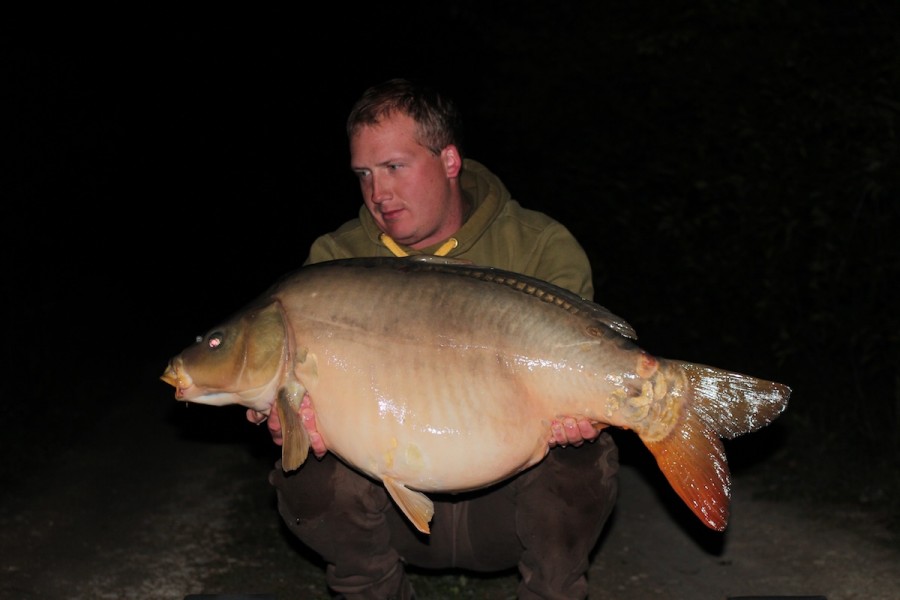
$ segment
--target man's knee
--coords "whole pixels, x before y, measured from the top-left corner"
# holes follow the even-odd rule
[[[269,476],[269,481],[277,490],[280,503],[284,505],[288,512],[300,519],[314,519],[329,514],[362,514],[381,513],[388,508],[390,501],[383,487],[366,478],[331,455],[327,455],[323,460],[310,459],[296,471],[285,473],[281,470],[279,462]]]
[[[277,465],[269,480],[277,489],[279,513],[293,534],[323,557],[328,563],[365,561],[367,555],[384,556],[391,553],[389,562],[397,560],[396,553],[389,551],[390,535],[384,513],[391,508],[391,502],[383,488],[331,457],[322,461],[314,460],[292,473],[284,474]]]
[[[587,469],[601,472],[604,477],[614,476],[619,470],[618,449],[611,435],[604,432],[594,440],[585,443],[578,447],[571,446],[564,448],[555,448],[546,456],[549,462],[558,464],[560,469],[576,469],[580,471]]]
[[[587,594],[586,574],[589,564],[589,556],[598,541],[616,500],[617,492],[618,452],[614,442],[608,434],[602,434],[595,441],[578,447],[554,448],[542,463],[527,475],[516,495],[516,532],[523,547],[518,566],[522,577],[518,591],[518,598],[585,598]]]
[[[269,475],[269,481],[278,491],[279,507],[282,516],[287,512],[298,517],[308,518],[330,510],[333,506],[333,500],[335,496],[335,464],[331,461],[318,461],[314,459],[303,464],[298,470],[290,472],[283,472],[280,459],[276,464],[274,469]]]
[[[516,530],[523,547],[519,568],[523,578],[519,597],[582,597],[586,589],[585,573],[589,564],[589,555],[597,543],[617,498],[618,451],[609,434],[602,434],[595,442],[578,447],[556,448],[529,476],[517,493]]]
[[[540,495],[550,498],[555,496],[568,498],[570,502],[581,503],[589,503],[593,501],[614,502],[617,491],[617,475],[619,468],[618,450],[614,441],[610,435],[602,433],[596,440],[578,447],[553,448],[543,462],[531,471],[525,474],[520,484],[520,495]]]

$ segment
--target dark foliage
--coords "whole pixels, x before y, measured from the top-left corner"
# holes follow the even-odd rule
[[[495,50],[502,75],[480,82],[482,101],[495,112],[479,116],[510,144],[491,158],[521,201],[560,216],[587,246],[596,267],[597,299],[633,322],[645,345],[660,354],[684,357],[785,381],[794,388],[790,414],[829,437],[847,437],[869,455],[897,457],[900,440],[900,324],[896,281],[900,275],[900,244],[895,236],[900,214],[900,149],[897,142],[900,113],[900,43],[898,9],[889,3],[743,2],[689,3],[632,5],[618,14],[604,6],[510,13]]]

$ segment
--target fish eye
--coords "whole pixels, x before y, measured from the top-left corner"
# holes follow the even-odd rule
[[[209,348],[214,350],[218,348],[223,342],[224,338],[224,334],[221,332],[215,332],[210,334],[207,340],[207,344]]]

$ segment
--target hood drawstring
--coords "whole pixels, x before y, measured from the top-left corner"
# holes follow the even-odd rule
[[[379,239],[396,257],[405,257],[410,255],[400,247],[390,236],[383,232],[379,235]],[[434,252],[434,256],[442,257],[458,246],[458,240],[454,238],[450,238]]]

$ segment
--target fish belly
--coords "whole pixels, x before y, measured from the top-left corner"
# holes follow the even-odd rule
[[[481,487],[506,478],[540,461],[548,451],[547,437],[549,429],[548,407],[512,377],[496,377],[485,368],[460,370],[457,365],[467,362],[456,357],[435,357],[435,364],[442,365],[442,369],[433,368],[428,359],[420,355],[399,365],[369,363],[367,368],[351,371],[320,367],[318,383],[310,391],[317,414],[318,428],[329,449],[360,470],[379,479],[388,476],[420,491],[461,491]],[[366,363],[360,359],[351,361],[357,367]]]

